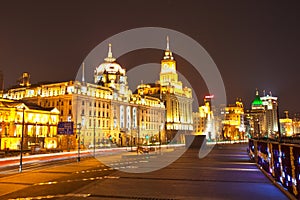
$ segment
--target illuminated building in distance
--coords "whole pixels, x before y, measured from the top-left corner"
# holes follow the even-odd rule
[[[216,139],[215,130],[215,125],[213,111],[211,101],[214,97],[214,95],[206,95],[204,99],[204,105],[200,106],[199,107],[198,112],[193,112],[193,123],[194,129],[193,133],[197,135],[206,135],[207,140],[211,141],[212,140]]]
[[[244,115],[244,107],[242,102],[241,99],[237,99],[235,103],[236,104],[229,104],[229,105],[225,107],[225,119],[221,121],[223,126],[222,129],[222,135],[225,140],[241,140],[245,139],[245,134]]]
[[[261,97],[262,103],[265,109],[266,128],[266,131],[267,137],[271,138],[275,138],[278,133],[279,129],[278,130],[279,125],[278,122],[279,122],[278,115],[278,103],[277,101],[278,97],[272,96],[272,95],[271,91],[270,93]]]
[[[249,123],[250,129],[250,133],[251,137],[255,137],[257,138],[264,137],[264,133],[266,132],[266,122],[265,109],[262,102],[261,98],[260,98],[258,90],[256,90],[255,97],[255,98],[252,102],[250,111],[246,113],[246,117]]]
[[[293,136],[294,134],[294,128],[293,119],[289,118],[289,116],[288,111],[285,111],[285,118],[280,118],[280,122],[281,132],[282,136]]]
[[[131,90],[128,88],[126,72],[112,55],[111,45],[109,45],[108,55],[100,65],[95,67],[94,76],[94,83],[85,82],[84,71],[84,63],[82,67],[82,76],[81,80],[50,83],[30,84],[28,73],[24,73],[20,82],[19,86],[8,89],[3,96],[8,99],[22,100],[35,103],[44,108],[56,107],[59,111],[59,122],[74,122],[74,131],[73,135],[62,137],[63,143],[69,143],[62,148],[65,149],[75,149],[78,143],[76,141],[77,127],[80,123],[80,140],[80,144],[87,148],[94,147],[110,146],[112,144],[124,146],[162,142],[165,137],[163,125],[165,121],[165,107],[159,98],[154,97],[147,95],[132,94]]]
[[[24,150],[47,149],[54,149],[59,148],[60,143],[59,143],[57,135],[57,125],[59,121],[59,111],[55,108],[44,108],[32,103],[17,101],[1,99],[0,100],[0,150],[20,150],[21,145],[22,129],[22,125],[24,120],[23,134],[24,142],[23,144]]]
[[[175,139],[178,142],[183,141],[184,134],[188,134],[192,133],[193,129],[193,125],[192,104],[193,101],[191,88],[183,87],[182,81],[179,81],[178,76],[176,69],[176,62],[173,56],[172,52],[169,47],[169,40],[167,36],[167,46],[162,60],[161,61],[161,68],[159,80],[154,84],[141,84],[138,88],[137,93],[141,95],[147,95],[159,98],[164,102],[166,109],[166,120],[165,124],[166,134],[166,140],[170,141],[175,138],[176,134],[180,131],[180,137]]]
[[[273,97],[271,93],[266,95],[265,93],[261,98],[257,89],[256,91],[256,95],[251,105],[251,109],[250,111],[246,113],[246,118],[248,121],[250,128],[250,133],[251,137],[262,138],[262,137],[269,138],[273,138],[278,137],[278,106],[277,97],[274,96]]]
[[[289,117],[289,113],[288,111],[284,111],[285,115],[285,118],[280,118],[280,121],[281,135],[284,136],[288,137],[293,136],[299,136],[300,132],[300,122],[298,118],[297,117],[291,118]]]
[[[164,122],[164,116],[165,108],[160,99],[149,95],[141,94],[132,94],[131,90],[128,87],[126,72],[116,61],[116,59],[112,56],[111,45],[109,45],[108,57],[104,59],[104,63],[100,64],[95,71],[94,80],[95,84],[100,85],[106,88],[110,88],[112,92],[111,105],[111,125],[110,136],[117,138],[117,143],[125,145],[132,144],[146,144],[158,142],[165,138],[162,130]]]

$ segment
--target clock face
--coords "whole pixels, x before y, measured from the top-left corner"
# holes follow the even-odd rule
[[[172,69],[175,70],[175,65],[174,62],[171,66]]]
[[[168,64],[164,64],[163,66],[164,70],[167,70],[168,68]]]
[[[161,72],[166,73],[172,72],[173,74],[175,72],[176,74],[176,69],[174,68],[176,68],[174,63],[163,63],[162,67]]]

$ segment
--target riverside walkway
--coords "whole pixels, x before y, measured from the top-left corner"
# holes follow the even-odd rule
[[[169,199],[181,199],[185,200],[190,199],[238,199],[268,199],[277,200],[288,199],[257,167],[254,163],[250,162],[246,149],[248,144],[217,144],[208,155],[199,160],[198,154],[199,150],[195,149],[188,150],[182,157],[163,169],[147,173],[128,173],[112,169],[105,166],[95,159],[88,159],[78,163],[74,162],[66,165],[52,166],[45,168],[8,176],[4,176],[0,178],[0,199],[16,199],[20,198],[43,199],[141,199],[149,200],[154,199],[164,200]],[[125,161],[120,161],[119,167]]]

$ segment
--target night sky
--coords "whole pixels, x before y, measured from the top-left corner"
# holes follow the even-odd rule
[[[82,61],[94,47],[110,36],[129,29],[148,26],[163,27],[179,31],[193,38],[206,49],[218,67],[225,84],[228,103],[233,103],[236,97],[242,98],[247,109],[255,95],[255,89],[270,91],[279,98],[280,111],[288,110],[292,113],[300,112],[300,92],[298,87],[300,67],[299,51],[300,43],[300,3],[292,0],[287,3],[270,1],[182,1],[143,1],[137,0],[125,1],[45,1],[1,1],[0,6],[0,69],[4,73],[5,88],[11,87],[25,70],[30,73],[32,83],[43,81],[61,81],[74,79]],[[123,56],[119,59],[119,63],[125,66],[127,70],[136,65],[145,62],[160,62],[163,52],[153,50],[148,52],[138,51]],[[197,78],[191,78],[192,85],[199,80],[200,85],[197,94],[201,96],[207,93],[205,85]],[[184,60],[175,56],[178,61],[178,71],[188,76]]]

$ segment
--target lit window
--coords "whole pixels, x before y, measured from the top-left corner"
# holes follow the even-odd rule
[[[124,107],[122,106],[120,106],[120,128],[124,128]]]

